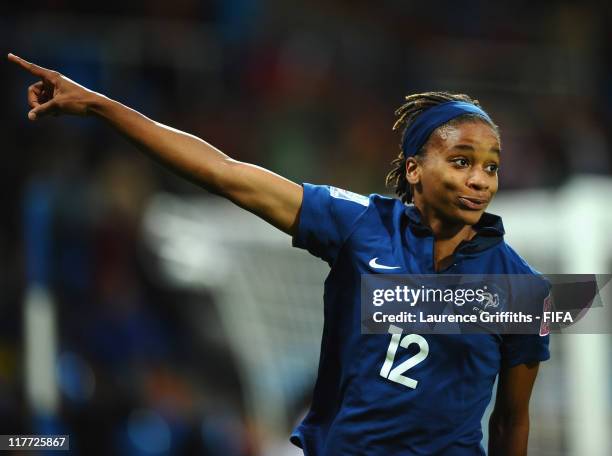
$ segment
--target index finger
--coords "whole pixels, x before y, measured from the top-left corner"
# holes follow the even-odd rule
[[[17,64],[34,75],[39,77],[44,78],[48,76],[50,72],[50,70],[39,66],[33,63],[27,61],[11,53],[9,53],[7,57],[9,61],[11,61]]]

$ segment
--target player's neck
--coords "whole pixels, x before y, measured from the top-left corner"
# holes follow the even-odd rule
[[[469,240],[475,235],[475,231],[472,226],[461,222],[453,221],[447,219],[440,214],[434,209],[415,201],[414,203],[421,216],[421,222],[432,230],[436,242],[457,242],[457,244],[464,240]]]
[[[462,229],[458,230],[453,236],[451,233],[445,233],[445,236],[436,236],[434,230],[434,266],[436,271],[442,270],[449,266],[453,261],[453,255],[459,245],[462,241],[466,241],[472,238],[475,234],[475,232],[471,226],[465,225]]]
[[[439,216],[436,211],[418,207],[422,218],[422,223],[430,227],[435,240],[434,245],[434,265],[436,271],[444,269],[452,262],[452,256],[458,246],[462,241],[466,241],[471,239],[475,236],[476,232],[472,226],[461,223],[453,223]]]
[[[471,239],[477,233],[471,225],[461,224],[456,224],[450,225],[445,221],[435,218],[425,222],[431,229],[436,242],[454,242],[459,243],[462,241]]]

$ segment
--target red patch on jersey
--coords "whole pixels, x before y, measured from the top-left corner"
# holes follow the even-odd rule
[[[550,323],[544,321],[544,312],[550,312],[552,308],[552,298],[550,294],[544,299],[543,304],[543,311],[539,334],[541,336],[547,336],[550,332]]]

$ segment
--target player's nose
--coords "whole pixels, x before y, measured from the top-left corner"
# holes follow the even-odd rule
[[[486,172],[479,170],[474,170],[468,175],[467,186],[470,188],[477,191],[485,191],[489,190],[490,186],[490,179]]]

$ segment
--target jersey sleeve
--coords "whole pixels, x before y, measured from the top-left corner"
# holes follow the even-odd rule
[[[303,199],[299,217],[298,231],[293,239],[293,246],[307,250],[312,254],[326,261],[331,265],[335,260],[342,246],[352,231],[358,219],[368,208],[370,201],[368,197],[334,187],[303,183]]]
[[[502,343],[501,347],[502,355],[502,364],[507,367],[511,367],[522,364],[544,361],[550,359],[549,344],[550,338],[548,329],[543,325],[543,318],[539,320],[534,320],[534,332],[539,328],[539,333],[529,334],[507,334],[502,336]],[[536,312],[541,316],[543,311],[548,309],[550,301],[550,285],[548,281],[538,276],[534,276],[534,280],[530,281],[532,287],[526,286],[531,292],[522,294],[522,299],[528,306],[526,310],[530,313]]]
[[[510,334],[502,336],[501,353],[502,351],[502,365],[505,367],[513,367],[522,364],[544,361],[550,359],[549,344],[549,335],[542,336],[537,334]]]

